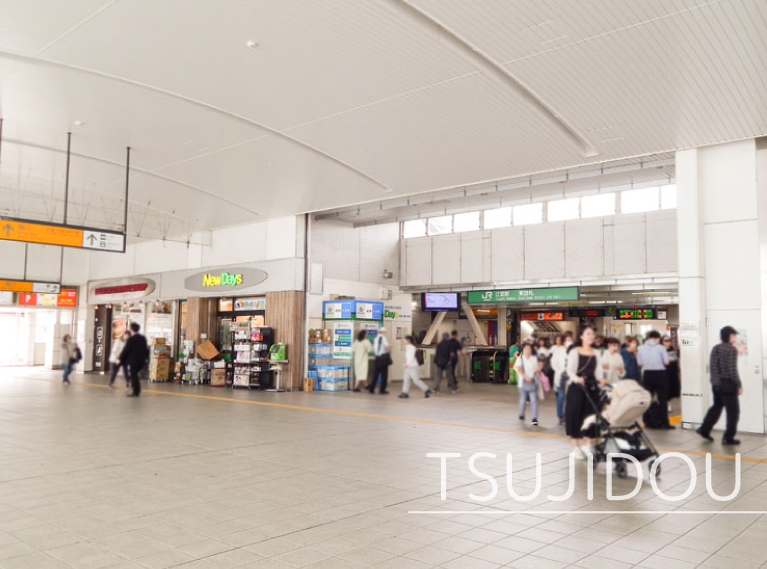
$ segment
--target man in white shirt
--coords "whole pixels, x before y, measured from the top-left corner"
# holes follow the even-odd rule
[[[387,386],[388,384],[388,368],[392,362],[390,353],[391,347],[386,336],[387,332],[385,328],[381,327],[373,343],[375,358],[375,367],[373,379],[368,389],[369,393],[374,393],[376,385],[380,380],[380,394],[388,394]]]

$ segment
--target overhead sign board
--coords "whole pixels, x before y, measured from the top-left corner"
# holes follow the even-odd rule
[[[73,308],[77,306],[78,290],[62,290],[59,294],[26,292],[28,293],[18,293],[18,305],[23,306],[54,307],[69,308]]]
[[[323,320],[346,320],[351,319],[352,314],[353,300],[345,300],[343,301],[323,301]]]
[[[520,320],[525,321],[564,321],[564,312],[524,312],[520,314]]]
[[[95,305],[134,300],[151,296],[155,291],[157,287],[156,283],[153,279],[145,278],[119,278],[117,279],[104,280],[89,283],[88,290],[88,304]]]
[[[35,293],[58,294],[61,289],[59,283],[39,282],[27,281],[8,279],[0,279],[0,291],[5,291],[25,293]]]
[[[504,289],[481,291],[468,291],[468,298],[469,303],[495,303],[518,302],[538,302],[561,301],[574,301],[579,299],[579,287],[555,287],[553,288],[535,288],[513,289]]]
[[[384,309],[384,303],[376,301],[354,301],[353,310],[355,320],[382,320]]]
[[[0,240],[24,242],[114,252],[125,252],[125,235],[118,232],[74,226],[44,223],[35,221],[7,219],[0,218]]]

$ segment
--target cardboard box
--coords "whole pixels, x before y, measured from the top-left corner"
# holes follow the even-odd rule
[[[315,378],[307,377],[308,378],[304,378],[303,385],[303,390],[306,392],[314,392]]]
[[[206,340],[200,344],[197,348],[196,352],[199,357],[205,360],[210,360],[214,359],[220,355],[220,353],[215,346],[210,340]]]
[[[157,337],[152,339],[152,346],[165,346],[166,344],[166,339],[163,337]]]
[[[226,385],[226,370],[217,368],[210,371],[210,382],[211,386],[216,386],[221,387]]]

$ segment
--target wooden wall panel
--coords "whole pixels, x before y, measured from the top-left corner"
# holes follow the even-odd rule
[[[187,339],[194,341],[196,347],[201,341],[201,336],[204,334],[216,344],[216,347],[220,349],[220,342],[217,338],[217,328],[218,298],[193,297],[188,299],[187,326]]]
[[[290,363],[285,366],[280,377],[281,387],[296,390],[302,387],[303,353],[305,344],[304,331],[304,291],[286,291],[280,292],[266,293],[266,308],[265,321],[266,325],[274,329],[275,343],[283,343],[287,345],[287,356]]]

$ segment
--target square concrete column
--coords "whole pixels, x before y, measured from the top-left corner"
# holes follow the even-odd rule
[[[682,422],[690,426],[700,424],[711,401],[711,393],[708,360],[711,349],[719,340],[719,329],[728,324],[740,330],[742,342],[739,370],[744,389],[741,405],[740,431],[765,433],[765,417],[763,369],[763,339],[767,337],[763,321],[767,316],[767,296],[765,292],[767,265],[759,247],[767,243],[767,215],[760,214],[759,203],[765,200],[765,180],[757,177],[757,140],[742,141],[677,152],[679,291],[682,388]]]

